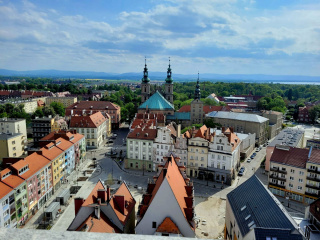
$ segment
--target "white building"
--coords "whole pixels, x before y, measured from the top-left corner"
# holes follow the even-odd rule
[[[22,133],[25,137],[25,139],[27,139],[26,120],[27,119],[12,118],[8,118],[4,117],[6,118],[0,118],[0,132],[9,133]]]
[[[172,133],[171,129],[167,126],[163,127],[158,127],[157,130],[157,136],[154,140],[153,147],[153,161],[154,159],[153,166],[153,171],[156,171],[159,164],[163,163],[163,157],[167,155],[169,151],[172,152],[173,150],[174,145],[174,141],[172,137]]]
[[[194,208],[193,192],[194,192],[192,183],[190,183],[185,174],[185,167],[179,165],[177,160],[171,155],[171,156],[165,159],[165,164],[161,166],[161,171],[154,182],[148,184],[147,191],[144,195],[138,209],[137,217],[136,234],[145,235],[153,235],[183,237],[195,237]]]
[[[188,158],[188,140],[186,135],[184,133],[176,138],[176,141],[174,145],[174,151],[176,155],[180,158],[180,162],[185,166],[187,166]]]
[[[75,129],[79,133],[85,136],[88,148],[98,148],[102,145],[105,138],[106,138],[107,132],[107,119],[100,113],[102,112],[97,112],[90,115],[80,116],[74,115],[76,116],[71,116],[70,125],[70,129]]]
[[[236,170],[240,164],[240,146],[241,140],[237,136],[231,129],[223,129],[221,130],[215,130],[214,135],[213,141],[209,143],[208,160],[208,170],[214,173],[213,177],[215,181],[222,182],[230,185],[232,182],[236,175]]]

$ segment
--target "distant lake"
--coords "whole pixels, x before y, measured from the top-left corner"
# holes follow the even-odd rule
[[[320,82],[287,82],[285,81],[281,82],[277,81],[279,82],[275,81],[270,81],[266,83],[281,84],[289,84],[304,85],[320,85]]]

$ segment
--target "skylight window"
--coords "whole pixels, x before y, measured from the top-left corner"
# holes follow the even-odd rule
[[[250,214],[244,219],[247,220],[252,216]]]
[[[246,205],[242,207],[241,210],[242,212],[245,208],[246,210]]]
[[[254,221],[251,221],[248,225],[249,229],[254,223]]]

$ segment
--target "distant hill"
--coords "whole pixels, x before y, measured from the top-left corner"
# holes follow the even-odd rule
[[[144,74],[142,72],[136,73],[138,72],[121,73],[123,74],[101,72],[85,71],[71,71],[49,70],[18,71],[4,69],[0,69],[0,75],[3,76],[36,77],[63,78],[79,78],[112,79],[119,80],[123,79],[132,80],[140,80]],[[237,82],[241,81],[246,82],[296,82],[304,83],[302,82],[315,83],[320,84],[320,76],[310,76],[288,75],[275,75],[253,74],[220,74],[202,73],[200,75],[201,81],[216,81]],[[197,78],[197,74],[177,74],[173,73],[172,75],[175,81],[193,81]],[[149,76],[151,80],[164,80],[166,77],[166,72],[149,72]]]

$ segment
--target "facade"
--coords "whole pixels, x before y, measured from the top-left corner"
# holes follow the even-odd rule
[[[269,110],[271,111],[264,111],[262,114],[262,116],[269,119],[269,127],[268,138],[271,139],[278,135],[281,132],[282,128],[283,118],[283,114],[280,112],[273,111]]]
[[[203,102],[199,99],[201,99],[200,87],[199,80],[199,73],[198,76],[195,93],[194,99],[191,103],[191,111],[190,116],[191,124],[203,124],[204,113],[203,112]]]
[[[55,132],[61,130],[68,130],[68,125],[65,119],[63,118],[55,118],[54,121],[53,126],[52,124],[51,132]]]
[[[320,139],[308,139],[306,143],[306,147],[308,148],[313,147],[315,150],[315,148],[320,149]]]
[[[22,133],[25,138],[27,138],[26,121],[25,119],[13,118],[8,118],[4,117],[6,118],[0,118],[0,120],[1,132],[6,133]]]
[[[168,126],[164,127],[161,127],[157,128],[157,134],[153,144],[153,171],[156,171],[159,164],[163,164],[163,157],[168,155],[168,153],[173,151],[174,141],[174,140],[171,135],[174,134]]]
[[[117,105],[108,101],[80,101],[73,104],[66,108],[66,116],[83,115],[91,115],[97,112],[101,112],[102,115],[106,118],[107,118],[107,114],[110,116],[112,129],[118,129],[120,126],[121,114],[121,110],[120,106]]]
[[[185,166],[187,166],[188,160],[188,141],[187,134],[179,134],[178,132],[177,137],[174,146],[174,152],[177,157],[180,158],[180,162]]]
[[[19,157],[25,154],[26,154],[27,143],[27,139],[25,137],[22,133],[0,133],[0,150],[1,148],[0,155],[0,162],[1,162],[3,158],[10,157]]]
[[[301,148],[303,147],[304,137],[304,132],[305,131],[292,128],[286,128],[281,131],[266,148],[266,156],[265,167],[265,171],[269,171],[270,169],[270,160],[276,145],[280,145],[294,147]]]
[[[201,169],[207,172],[209,178],[209,174],[211,174],[211,179],[220,182],[230,185],[235,178],[236,177],[236,173],[240,165],[240,147],[241,141],[239,137],[234,133],[232,129],[225,129],[223,128],[220,133],[216,131],[213,138],[213,141],[209,143],[208,161],[208,165],[207,169]]]
[[[135,219],[135,206],[136,202],[125,182],[123,182],[114,194],[111,194],[110,188],[108,185],[106,188],[102,181],[100,180],[89,195],[87,199],[77,198],[74,200],[75,204],[75,217],[67,230],[70,231],[98,232],[103,233],[123,233],[132,234],[134,233]]]
[[[270,161],[269,184],[269,189],[273,194],[288,198],[292,200],[309,204],[320,197],[320,171],[317,170],[320,169],[320,150],[309,148],[311,149],[303,149],[277,145],[275,148]]]
[[[14,227],[14,224],[16,224],[16,219],[15,217],[11,217],[14,211],[15,214],[15,208],[14,193],[14,189],[12,188],[0,181],[0,228],[7,228]]]
[[[7,168],[0,172],[1,182],[2,182],[13,189],[14,189],[14,204],[11,199],[10,203],[9,201],[10,206],[10,215],[11,223],[10,227],[13,227],[20,226],[22,222],[26,220],[28,217],[28,207],[27,188],[26,183],[20,176],[14,175],[11,169]],[[28,169],[23,169],[24,171]],[[12,203],[10,204],[11,201]]]
[[[242,240],[279,239],[302,240],[303,238],[299,230],[298,226],[282,205],[263,184],[255,175],[254,175],[245,182],[227,194],[226,204],[225,227],[225,234],[224,239],[231,240]]]
[[[127,139],[127,157],[125,160],[125,168],[152,171],[154,162],[153,161],[153,144],[154,140],[157,136],[157,129],[153,129],[145,127],[142,128],[138,127],[128,134]]]
[[[142,200],[139,206],[137,214],[136,234],[145,235],[150,235],[184,237],[195,237],[194,209],[193,192],[193,185],[185,175],[185,167],[177,163],[179,159],[175,159],[172,155],[165,159],[165,163],[161,167],[159,175],[153,178],[154,182],[149,183],[146,191],[143,195]]]
[[[299,225],[301,230],[302,230],[306,239],[311,240],[315,240],[320,239],[320,198],[318,198],[318,199],[311,203],[309,205],[305,210],[305,219],[302,220]]]
[[[73,104],[77,102],[77,97],[70,97],[60,96],[58,97],[47,97],[46,100],[46,105],[49,105],[49,107],[52,102],[57,102],[63,104],[64,107],[66,108]]]
[[[75,130],[79,133],[84,135],[86,139],[87,147],[88,148],[99,148],[103,143],[107,136],[107,119],[103,116],[101,112],[97,112],[91,115],[81,116],[71,116],[70,123],[70,129],[74,129]]]
[[[297,121],[298,119],[298,122],[307,123],[311,123],[312,121],[311,117],[309,115],[309,111],[310,107],[304,106],[306,107],[299,107],[298,117]]]
[[[53,119],[50,115],[49,117],[45,117],[41,118],[36,117],[36,118],[32,120],[32,126],[33,134],[34,146],[38,147],[38,144],[39,140],[50,133],[54,122],[54,117]]]
[[[267,141],[268,137],[268,133],[269,119],[262,117],[257,115],[244,113],[227,112],[223,112],[211,112],[205,116],[209,118],[213,118],[215,122],[220,124],[226,128],[232,127],[236,132],[249,134],[250,133],[256,133],[256,145],[262,145]]]

